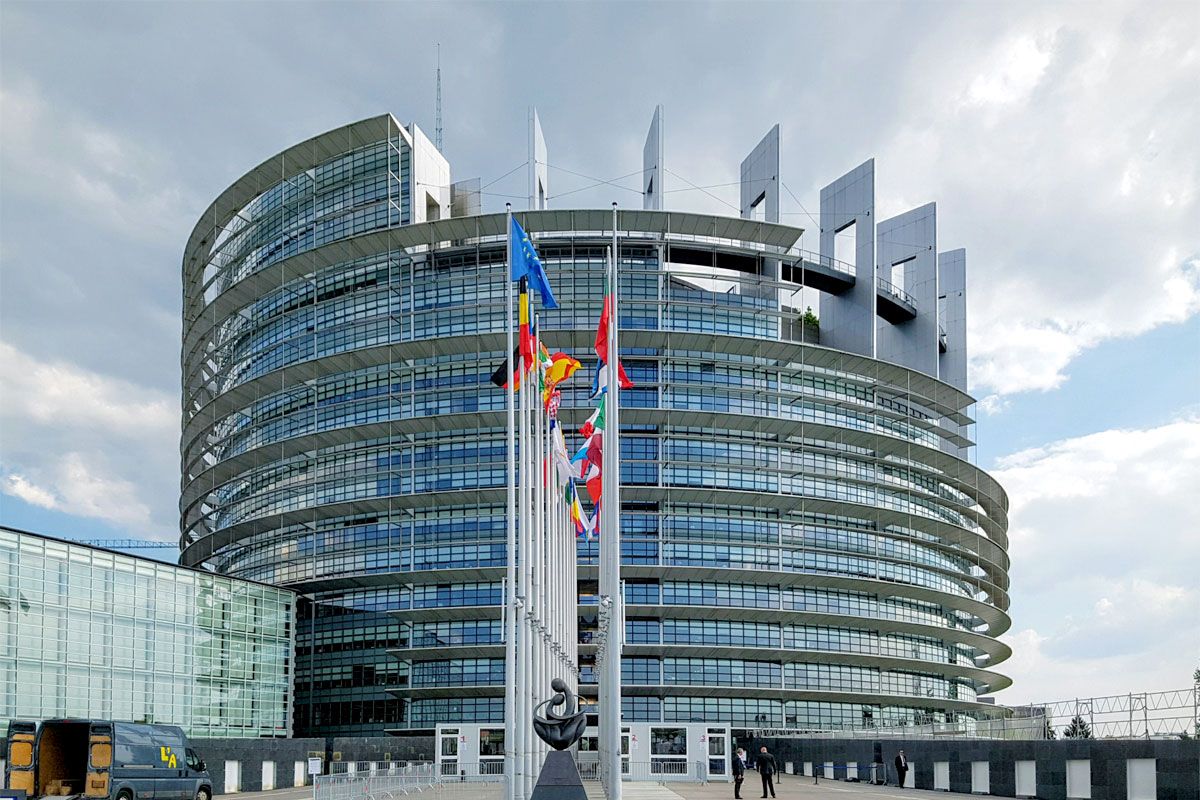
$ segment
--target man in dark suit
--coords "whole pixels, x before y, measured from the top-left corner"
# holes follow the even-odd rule
[[[747,767],[745,750],[739,747],[735,754],[732,765],[732,771],[734,779],[734,794],[735,800],[742,800],[740,793]]]
[[[898,785],[902,787],[905,785],[905,781],[908,770],[908,763],[904,752],[901,748],[896,756],[894,761],[898,779]]]
[[[774,758],[768,751],[766,746],[762,746],[757,761],[757,766],[762,782],[763,791],[762,798],[767,798],[769,793],[770,798],[775,798],[775,792],[773,784],[773,776],[777,770],[777,766]]]

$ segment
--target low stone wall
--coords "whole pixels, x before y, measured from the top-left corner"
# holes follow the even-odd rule
[[[912,786],[919,789],[943,789],[964,793],[979,792],[978,778],[987,775],[987,794],[1010,797],[1031,796],[1044,800],[1069,800],[1073,797],[1088,797],[1092,800],[1140,800],[1136,791],[1129,797],[1130,761],[1152,759],[1152,766],[1143,761],[1132,766],[1139,771],[1133,781],[1140,786],[1147,768],[1152,768],[1155,790],[1151,800],[1200,800],[1200,740],[1143,740],[1087,739],[1024,741],[961,739],[793,739],[738,740],[753,755],[765,744],[783,769],[789,761],[797,774],[804,772],[806,763],[822,777],[824,764],[833,763],[832,775],[844,780],[847,764],[856,763],[860,781],[871,780],[870,766],[878,757],[885,766],[887,782],[895,786],[894,758],[901,748],[913,766],[909,776]],[[1067,761],[1076,762],[1074,782],[1081,784],[1083,775],[1088,778],[1086,789],[1078,784],[1068,796]],[[1022,794],[1017,794],[1018,769],[1023,772]],[[939,763],[942,775],[934,775]]]
[[[215,794],[224,794],[228,789],[242,792],[263,790],[263,762],[275,763],[274,789],[295,786],[295,762],[306,763],[311,754],[318,754],[324,759],[327,744],[323,738],[301,739],[263,738],[246,739],[222,738],[218,739],[189,739],[191,746],[205,762],[212,778]],[[236,784],[226,782],[232,777],[226,773],[227,762],[238,763]],[[306,783],[311,783],[305,766]]]
[[[322,757],[324,773],[330,772],[332,762],[434,761],[434,736],[382,736],[378,737],[349,737],[290,739],[190,739],[191,745],[206,763],[213,780],[215,794],[263,790],[263,764],[268,761],[274,764],[275,775],[274,788],[286,788],[296,785],[296,762],[304,763],[305,783],[311,783],[311,778],[307,777],[307,760],[311,757]],[[237,764],[235,777],[226,766],[231,762]]]

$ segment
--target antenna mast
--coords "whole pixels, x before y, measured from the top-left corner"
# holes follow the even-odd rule
[[[443,149],[442,99],[440,64],[440,42],[437,46],[436,94],[436,111],[435,134],[435,144],[440,153]]]

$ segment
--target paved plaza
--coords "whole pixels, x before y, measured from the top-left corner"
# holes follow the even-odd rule
[[[910,800],[931,795],[929,791],[821,779],[817,785],[812,779],[800,776],[785,776],[776,786],[777,800]],[[649,782],[628,782],[623,785],[623,800],[733,800],[733,784],[722,782],[703,784],[684,782],[659,783]],[[443,783],[411,796],[415,800],[503,800],[504,783]],[[252,798],[256,800],[312,800],[313,788],[305,787],[221,796],[229,798]],[[757,774],[752,772],[743,786],[743,800],[758,800],[760,788]],[[586,781],[585,786],[589,800],[603,800],[604,795],[599,781]],[[973,795],[937,792],[937,797],[949,800],[974,798]]]

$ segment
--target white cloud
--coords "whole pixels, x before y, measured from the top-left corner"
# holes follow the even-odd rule
[[[62,361],[41,362],[0,340],[0,384],[6,389],[0,413],[16,420],[60,427],[101,426],[117,433],[157,436],[177,431],[179,423],[178,405],[161,393],[92,372]]]
[[[908,70],[906,114],[878,154],[881,218],[933,198],[939,202],[939,248],[968,247],[971,380],[982,395],[1052,390],[1068,378],[1070,363],[1084,351],[1112,338],[1134,336],[1200,313],[1200,84],[1195,79],[1200,16],[1168,13],[1152,19],[1133,6],[1091,6],[1085,15],[1078,6],[1035,7],[999,20],[996,41],[972,40],[970,15],[960,19],[961,47],[933,49],[937,58],[915,59]]]
[[[9,190],[64,203],[67,214],[80,214],[129,238],[181,246],[180,232],[199,211],[197,204],[171,177],[171,167],[165,155],[145,145],[122,138],[117,133],[71,109],[53,106],[47,102],[33,82],[0,84],[0,105],[4,107],[3,147],[0,163]]]
[[[158,538],[169,537],[176,524],[172,516],[178,483],[177,462],[178,414],[176,405],[163,393],[87,370],[65,361],[41,362],[0,340],[0,425],[4,432],[0,463],[0,492],[36,506],[75,515],[102,519]]]
[[[59,502],[54,493],[33,484],[24,477],[16,474],[6,475],[4,480],[5,486],[4,493],[18,498],[28,503],[42,508],[55,509],[59,507]]]
[[[1053,36],[1042,42],[1030,36],[1020,36],[1011,41],[1004,43],[975,76],[967,90],[964,103],[979,105],[1004,105],[1025,100],[1041,79],[1051,59],[1053,44]]]
[[[1188,685],[1200,659],[1200,591],[1195,579],[1200,572],[1200,512],[1195,503],[1195,488],[1200,485],[1200,417],[1191,416],[1151,429],[1111,430],[1028,449],[999,460],[993,473],[1010,494],[1014,631],[1005,637],[1015,656],[998,668],[1014,678],[1014,687],[998,696],[1007,703],[1179,688]]]
[[[104,457],[98,454],[85,455],[77,452],[70,452],[60,456],[52,456],[49,463],[37,469],[37,473],[44,473],[47,484],[43,486],[36,485],[24,476],[14,473],[5,476],[3,491],[37,506],[83,517],[97,518],[118,524],[131,526],[140,531],[153,529],[150,509],[139,497],[139,488],[133,481],[104,474],[109,470]]]

